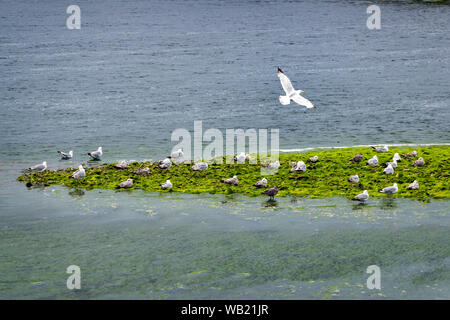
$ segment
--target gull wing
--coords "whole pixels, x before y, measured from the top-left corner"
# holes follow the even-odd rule
[[[278,71],[277,75],[278,75],[279,78],[284,91],[285,91],[286,95],[289,96],[295,92],[295,91],[289,78],[282,72]]]
[[[306,107],[307,108],[315,108],[314,106],[309,100],[298,94],[297,94],[290,98],[298,104]]]

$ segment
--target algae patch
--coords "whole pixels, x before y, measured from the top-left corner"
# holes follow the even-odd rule
[[[280,154],[280,168],[277,174],[266,176],[269,188],[277,184],[279,191],[278,196],[301,196],[310,198],[340,196],[351,198],[367,189],[371,197],[387,197],[378,190],[396,183],[400,190],[392,197],[402,197],[427,201],[432,198],[450,198],[449,178],[450,174],[450,146],[429,146],[413,148],[391,148],[390,152],[382,153],[376,152],[368,148],[358,148],[336,149],[316,152]],[[170,192],[224,194],[244,194],[248,196],[259,196],[263,190],[252,185],[262,178],[261,173],[262,163],[252,164],[247,162],[243,164],[223,164],[211,163],[207,171],[197,172],[191,170],[191,164],[172,165],[169,169],[159,169],[157,163],[145,162],[133,162],[125,169],[119,170],[114,168],[114,164],[106,164],[95,167],[86,168],[86,177],[79,180],[69,178],[76,169],[70,168],[55,170],[47,170],[41,173],[22,174],[17,179],[26,183],[27,187],[54,185],[62,185],[75,189],[115,189],[117,184],[130,178],[134,181],[133,189],[155,192]],[[401,154],[417,150],[418,156],[425,158],[425,165],[419,168],[411,164],[417,158],[403,158],[392,175],[383,174],[384,163],[392,160],[395,151]],[[290,172],[291,162],[302,160],[308,165],[305,173]],[[228,186],[220,181],[235,175],[239,178],[239,186]],[[374,168],[366,165],[366,161],[376,154],[380,165]],[[173,188],[167,191],[160,188],[160,184],[168,179],[172,180]],[[420,185],[420,190],[407,190],[408,185],[416,179]],[[348,176],[359,174],[360,181],[356,184],[348,182]],[[148,175],[138,175],[132,172],[146,167],[150,169]],[[356,163],[349,160],[358,153],[363,154],[363,161]],[[316,155],[320,158],[317,163],[310,163],[306,160]]]

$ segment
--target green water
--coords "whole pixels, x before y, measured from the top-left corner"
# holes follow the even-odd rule
[[[0,298],[91,299],[115,298],[134,299],[242,299],[246,298],[267,299],[383,299],[444,299],[450,297],[450,225],[448,201],[434,201],[427,203],[402,199],[371,199],[367,205],[356,204],[344,198],[319,199],[279,198],[272,202],[263,197],[251,198],[243,196],[162,194],[139,192],[92,191],[72,190],[61,187],[27,190],[23,184],[11,181],[9,188],[1,192],[2,216],[0,223]],[[81,267],[81,290],[68,290],[66,268],[73,264]],[[366,268],[374,264],[381,268],[381,290],[368,290]]]

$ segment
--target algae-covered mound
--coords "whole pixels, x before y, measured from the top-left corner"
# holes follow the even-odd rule
[[[399,191],[393,196],[424,200],[435,198],[450,198],[449,178],[450,174],[450,146],[430,146],[413,148],[390,148],[389,152],[376,152],[369,148],[352,148],[300,153],[280,154],[279,160],[281,165],[277,174],[264,176],[268,181],[268,188],[277,185],[279,189],[278,196],[294,195],[312,197],[344,196],[350,198],[367,189],[371,197],[386,197],[379,190],[394,183],[398,183]],[[92,189],[96,188],[113,189],[121,182],[131,178],[135,181],[132,188],[153,192],[220,193],[237,193],[252,196],[261,195],[262,190],[252,185],[262,178],[261,171],[262,164],[250,164],[247,160],[246,164],[221,164],[211,163],[206,171],[192,171],[191,164],[172,165],[169,169],[159,169],[156,163],[144,162],[136,162],[121,170],[114,168],[113,164],[105,164],[95,167],[86,168],[86,177],[80,180],[69,178],[76,169],[47,170],[41,173],[26,174],[19,176],[17,180],[26,182],[27,186],[56,184],[74,188]],[[414,158],[403,158],[391,176],[383,173],[384,163],[391,161],[395,152],[403,154],[417,149],[418,156]],[[306,172],[290,172],[291,162],[303,160],[307,166]],[[231,186],[221,183],[222,179],[233,177],[235,174],[239,180],[239,185]],[[376,154],[380,162],[377,167],[369,167],[365,162]],[[168,179],[172,180],[173,188],[164,192],[159,185]],[[149,175],[137,175],[132,172],[149,166]],[[407,190],[407,186],[415,180],[419,181],[419,190]],[[411,165],[419,156],[425,160],[425,165],[421,167]],[[357,163],[349,160],[358,153],[363,154],[363,160]],[[355,184],[348,181],[348,177],[355,174],[359,175],[359,183]],[[315,164],[306,161],[316,155],[320,159]]]

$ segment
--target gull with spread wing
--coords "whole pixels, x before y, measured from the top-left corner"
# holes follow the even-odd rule
[[[278,66],[278,70],[277,74],[280,80],[282,87],[286,94],[285,96],[279,96],[279,100],[282,105],[286,105],[290,104],[290,100],[292,100],[298,104],[306,107],[307,108],[316,108],[309,100],[300,95],[306,91],[301,90],[296,90],[294,89],[290,80]]]

